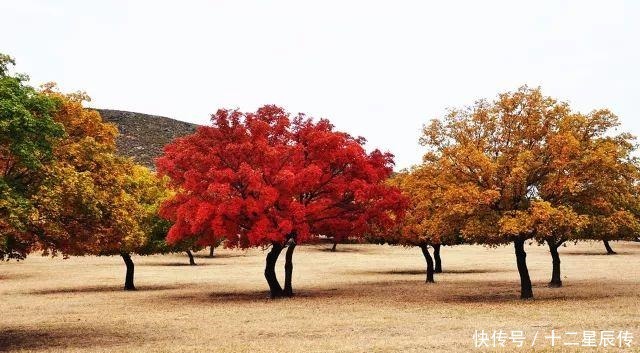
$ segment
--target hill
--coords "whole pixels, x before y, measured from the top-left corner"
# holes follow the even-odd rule
[[[122,155],[131,157],[138,162],[150,168],[155,169],[154,160],[162,154],[163,147],[175,138],[194,133],[198,125],[165,117],[145,114],[134,112],[105,109],[95,109],[100,113],[104,121],[114,123],[118,128],[120,134],[116,141],[118,152]]]

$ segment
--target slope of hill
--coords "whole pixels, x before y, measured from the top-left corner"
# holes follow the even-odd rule
[[[132,157],[135,161],[153,169],[155,168],[154,159],[158,157],[162,154],[163,147],[175,138],[193,133],[198,125],[165,117],[132,112],[106,109],[95,109],[100,113],[104,121],[114,123],[118,128],[120,134],[116,141],[118,151],[121,155]]]

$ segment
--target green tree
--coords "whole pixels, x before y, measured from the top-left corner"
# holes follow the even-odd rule
[[[63,136],[64,131],[61,125],[55,122],[53,116],[59,104],[55,98],[42,94],[28,84],[28,76],[21,74],[12,74],[9,69],[16,63],[8,55],[0,54],[0,255],[0,259],[16,258],[22,260],[38,241],[38,235],[31,231],[29,226],[32,219],[38,215],[30,199],[44,177],[43,166],[53,158],[52,145]]]

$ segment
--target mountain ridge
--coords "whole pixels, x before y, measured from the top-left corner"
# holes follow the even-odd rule
[[[194,133],[196,129],[199,125],[181,121],[167,117],[127,111],[111,109],[91,108],[93,110],[99,112],[105,122],[113,123],[118,128],[119,134],[116,140],[116,144],[118,153],[124,156],[133,158],[136,162],[155,170],[155,159],[162,155],[164,146],[176,138]]]

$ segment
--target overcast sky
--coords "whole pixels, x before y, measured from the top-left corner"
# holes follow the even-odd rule
[[[541,86],[546,94],[565,100],[582,112],[606,106],[620,116],[623,130],[640,134],[640,1],[323,1],[72,1],[0,1],[0,51],[16,57],[17,71],[30,74],[33,85],[56,80],[64,91],[86,90],[93,98],[90,106],[150,113],[202,124],[220,107],[252,110],[264,104],[277,104],[294,113],[303,112],[313,116],[328,118],[341,130],[368,138],[368,148],[380,148],[395,153],[398,169],[421,161],[422,151],[417,142],[422,124],[445,113],[446,108],[468,105],[478,98],[492,98],[499,92],[515,89],[521,85]]]

